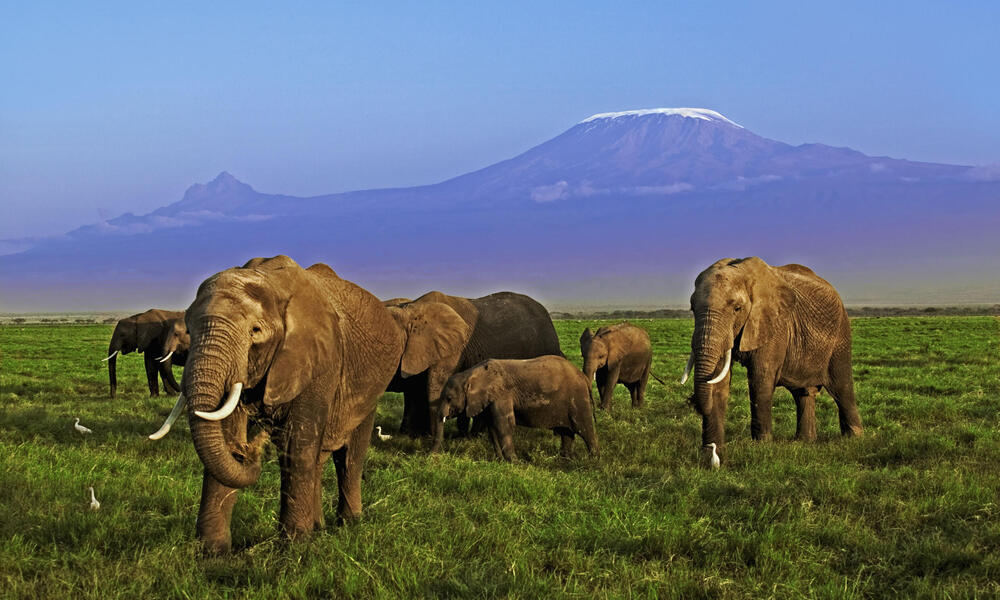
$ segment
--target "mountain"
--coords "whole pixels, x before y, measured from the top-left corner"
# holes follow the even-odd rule
[[[998,255],[1000,169],[937,164],[868,156],[855,150],[818,144],[791,145],[759,136],[715,111],[704,109],[654,109],[597,114],[515,157],[434,185],[352,192],[305,198],[261,193],[225,172],[209,183],[191,186],[180,200],[143,216],[128,214],[39,242],[28,250],[0,257],[0,310],[113,309],[186,306],[203,277],[256,256],[287,254],[304,264],[327,262],[343,275],[384,296],[414,296],[433,288],[470,296],[503,288],[525,291],[560,306],[685,304],[695,274],[720,257],[758,255],[773,263],[799,262],[812,266],[853,303],[995,302],[1000,295],[993,258]]]

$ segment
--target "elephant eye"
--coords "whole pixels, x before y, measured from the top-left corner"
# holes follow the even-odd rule
[[[742,306],[740,305],[736,305],[734,308],[734,312],[740,312],[742,308]]]
[[[254,334],[258,334],[262,331],[260,327],[258,326],[254,326],[252,329],[252,333]]]

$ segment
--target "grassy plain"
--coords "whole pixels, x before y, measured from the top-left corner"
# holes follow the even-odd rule
[[[364,521],[289,546],[277,538],[278,471],[271,456],[260,481],[240,495],[233,522],[234,555],[204,560],[193,537],[202,472],[184,420],[159,444],[144,438],[161,424],[174,399],[146,397],[141,360],[134,355],[119,359],[119,399],[108,401],[104,355],[111,325],[0,326],[0,596],[48,598],[225,597],[558,597],[741,598],[1000,597],[1000,322],[987,316],[854,319],[856,389],[867,433],[862,439],[840,440],[834,403],[824,394],[818,403],[819,442],[794,443],[794,405],[786,391],[775,395],[775,443],[751,443],[745,373],[736,367],[727,433],[730,463],[720,472],[697,469],[700,420],[686,402],[690,389],[675,383],[686,358],[692,320],[635,320],[649,331],[655,346],[654,371],[670,383],[665,387],[651,380],[644,409],[633,410],[619,386],[612,414],[597,414],[602,458],[590,461],[579,442],[575,461],[558,458],[558,439],[547,432],[520,429],[516,441],[522,464],[496,463],[486,439],[448,439],[442,455],[428,456],[419,444],[401,436],[373,445],[367,461]],[[579,331],[600,321],[556,321],[566,355],[579,364]],[[375,422],[394,433],[402,412],[401,396],[386,394]],[[88,510],[88,485],[93,485],[102,504],[98,512]],[[337,497],[331,464],[325,477],[326,499]],[[87,437],[73,430],[75,416],[95,431]]]

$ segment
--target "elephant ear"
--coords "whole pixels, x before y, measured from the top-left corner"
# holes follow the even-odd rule
[[[339,317],[328,297],[315,283],[308,279],[296,288],[287,302],[284,312],[284,337],[269,368],[263,402],[272,406],[291,401],[302,393],[314,378],[329,368],[340,370],[340,352]]]
[[[400,362],[400,370],[403,377],[408,377],[425,371],[443,358],[461,353],[471,335],[471,328],[460,315],[447,304],[436,302],[414,302],[391,311],[398,322],[402,323],[406,332],[406,343]]]
[[[580,345],[582,354],[586,355],[594,336],[590,328],[588,326],[582,333],[580,339]]]
[[[743,260],[745,267],[750,270],[750,311],[742,331],[739,350],[743,352],[754,350],[762,344],[768,335],[768,330],[777,325],[780,306],[787,285],[771,271],[771,267],[758,258],[754,257]]]
[[[466,416],[470,417],[474,417],[481,413],[489,402],[489,393],[490,381],[495,374],[490,372],[489,362],[486,362],[466,379],[464,390],[466,398]]]
[[[135,340],[138,351],[144,351],[149,349],[155,352],[159,349],[151,347],[156,338],[159,336],[170,323],[165,321],[157,321],[153,322],[136,322],[136,335]]]

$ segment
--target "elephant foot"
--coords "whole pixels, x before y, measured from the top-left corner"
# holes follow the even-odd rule
[[[231,552],[232,543],[230,536],[220,537],[202,538],[202,552],[208,556],[218,556],[228,554]]]
[[[863,437],[863,427],[859,425],[855,426],[851,426],[846,430],[841,433],[845,436],[852,437]]]
[[[316,523],[311,523],[307,526],[298,524],[282,525],[281,530],[281,537],[291,541],[301,540],[309,537],[316,528]]]
[[[349,526],[357,523],[361,520],[362,514],[360,513],[351,513],[345,514],[338,515],[336,523],[338,527]]]

